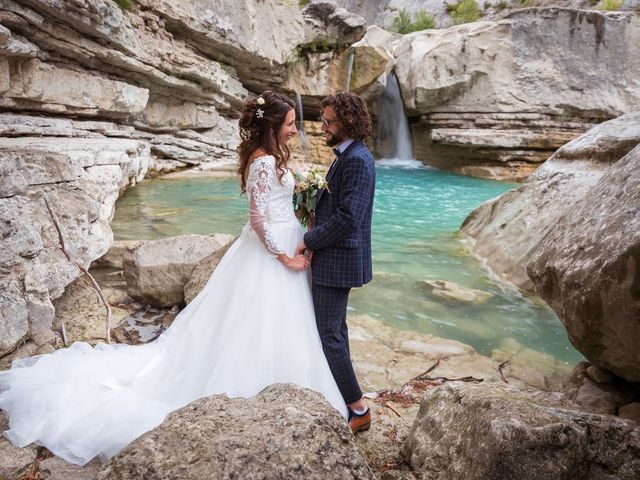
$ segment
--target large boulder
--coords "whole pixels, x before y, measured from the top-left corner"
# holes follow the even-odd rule
[[[234,237],[226,234],[214,234],[210,236],[200,235],[185,235],[157,240],[143,241],[131,248],[126,250],[122,258],[124,275],[127,285],[127,294],[132,298],[141,302],[160,307],[168,307],[184,303],[184,289],[196,265],[206,257],[227,245]]]
[[[534,252],[527,266],[527,272],[534,283],[536,292],[556,311],[566,328],[571,342],[594,365],[611,371],[630,382],[640,382],[640,257],[640,144],[611,167],[581,201],[577,202],[548,234]]]
[[[449,478],[538,480],[542,478],[617,480],[635,480],[640,467],[640,428],[635,423],[612,416],[586,413],[578,410],[559,395],[520,390],[500,384],[490,383],[477,385],[450,383],[439,388],[428,390],[422,400],[420,410],[405,446],[405,455],[412,468],[422,480]]]
[[[314,479],[371,479],[375,478],[357,448],[354,439],[343,417],[317,393],[291,385],[276,384],[269,387],[256,396],[248,399],[230,399],[221,394],[198,400],[169,415],[162,425],[140,437],[113,458],[98,475],[98,480],[151,478],[160,480],[178,478],[186,480],[208,478],[285,479],[297,478]]]
[[[235,238],[229,241],[224,245],[200,261],[194,268],[187,282],[184,287],[184,295],[185,303],[190,303],[203,289],[220,262],[229,249],[234,244]]]
[[[521,186],[481,205],[468,216],[461,228],[461,233],[473,239],[473,252],[486,259],[488,266],[501,277],[524,289],[533,290],[533,284],[526,271],[526,264],[543,240],[562,218],[573,216],[577,204],[584,202],[586,206],[592,201],[591,190],[612,165],[640,143],[640,112],[635,112],[601,124],[562,147],[548,160]]]

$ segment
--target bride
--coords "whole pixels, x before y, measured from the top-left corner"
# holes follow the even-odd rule
[[[241,137],[238,170],[242,189],[249,197],[249,220],[238,239],[230,248],[200,294],[178,315],[171,326],[154,342],[139,346],[98,344],[95,348],[86,343],[79,342],[51,354],[15,361],[11,369],[0,373],[0,407],[8,418],[10,429],[4,433],[14,445],[21,447],[34,443],[47,447],[54,454],[72,463],[83,465],[97,456],[107,460],[139,436],[160,424],[168,413],[204,396],[223,393],[231,397],[251,397],[271,384],[288,382],[320,392],[346,419],[347,409],[326,361],[316,327],[308,274],[308,258],[294,253],[304,233],[292,209],[293,175],[288,167],[289,153],[287,142],[296,134],[294,105],[290,98],[268,91],[245,105],[239,124]]]

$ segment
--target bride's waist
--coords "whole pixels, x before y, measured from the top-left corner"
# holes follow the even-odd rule
[[[295,215],[292,215],[291,218],[279,218],[274,220],[266,219],[264,220],[270,229],[276,228],[277,229],[283,228],[289,229],[293,228],[297,229],[301,228],[301,226]],[[246,222],[245,228],[252,229],[250,222]]]

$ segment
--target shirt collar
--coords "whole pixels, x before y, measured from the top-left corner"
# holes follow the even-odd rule
[[[337,146],[333,148],[333,150],[336,156],[340,156],[354,141],[353,139],[346,139],[338,145]]]

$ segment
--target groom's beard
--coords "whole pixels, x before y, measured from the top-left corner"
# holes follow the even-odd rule
[[[332,147],[333,147],[341,143],[345,140],[345,138],[341,130],[338,130],[334,135],[330,132],[326,132],[326,139],[325,139],[327,146]]]

